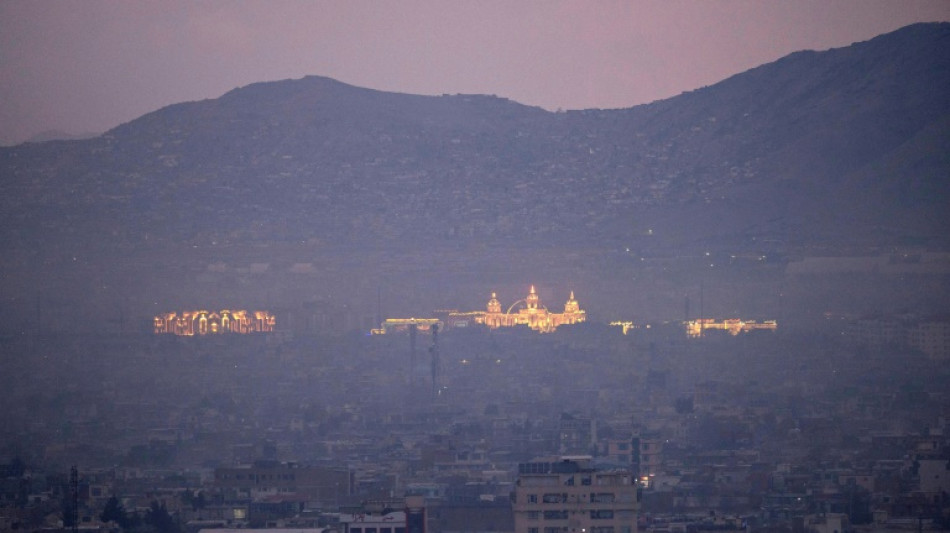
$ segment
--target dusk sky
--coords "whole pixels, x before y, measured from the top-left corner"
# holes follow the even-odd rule
[[[638,1],[275,1],[133,2],[113,0],[59,1],[0,0],[0,144],[13,144],[50,129],[72,133],[101,132],[169,104],[217,97],[231,89],[256,82],[321,75],[363,87],[416,94],[485,93],[548,109],[612,108],[634,106],[704,86],[802,49],[822,50],[862,41],[915,22],[950,20],[950,0]]]

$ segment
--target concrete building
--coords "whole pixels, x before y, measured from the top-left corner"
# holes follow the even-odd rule
[[[293,495],[305,501],[333,501],[341,496],[346,496],[353,493],[353,473],[345,469],[335,469],[313,466],[304,466],[291,463],[278,463],[274,461],[260,461],[251,466],[227,468],[216,468],[214,475],[214,485],[232,499],[256,499],[278,495]]]
[[[920,322],[909,329],[907,337],[909,345],[921,351],[931,359],[938,360],[943,360],[950,359],[950,320],[944,319],[934,319]]]
[[[516,533],[635,533],[637,529],[637,516],[640,499],[635,475],[626,469],[610,470],[598,470],[592,467],[591,456],[563,456],[559,458],[547,458],[528,463],[519,464],[519,476],[514,493],[512,506]]]

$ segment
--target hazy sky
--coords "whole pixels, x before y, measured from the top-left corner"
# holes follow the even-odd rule
[[[318,74],[363,87],[420,94],[487,93],[550,109],[626,107],[664,98],[717,81],[798,50],[846,46],[918,21],[950,21],[950,0],[561,1],[385,0],[296,1],[158,1],[98,0],[68,1],[0,0],[0,144],[19,142],[42,131],[101,132],[171,103],[217,97],[233,88],[255,82]]]

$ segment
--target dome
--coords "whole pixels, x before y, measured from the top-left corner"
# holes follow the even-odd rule
[[[579,310],[579,305],[575,298],[573,291],[571,291],[569,298],[565,305],[564,313],[577,313]]]
[[[487,313],[501,313],[501,304],[497,298],[496,293],[493,292],[489,301],[487,305]]]

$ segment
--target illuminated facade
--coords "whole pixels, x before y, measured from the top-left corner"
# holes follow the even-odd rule
[[[621,327],[623,335],[627,335],[629,331],[635,329],[639,329],[639,327],[630,321],[612,321],[607,325],[617,327]]]
[[[720,321],[713,319],[699,319],[686,322],[686,332],[688,337],[698,337],[702,335],[704,330],[723,330],[727,331],[732,335],[737,335],[742,332],[746,332],[754,330],[768,330],[773,331],[777,329],[777,322],[774,320],[770,320],[759,323],[755,321],[747,321],[740,319],[727,319]]]
[[[408,330],[411,325],[415,325],[419,331],[428,331],[433,325],[444,326],[451,328],[462,328],[474,325],[482,325],[492,329],[504,327],[526,326],[533,330],[544,333],[553,331],[559,326],[584,322],[586,318],[586,311],[581,310],[572,290],[562,313],[556,313],[549,310],[543,304],[534,286],[532,286],[526,298],[516,301],[504,310],[496,294],[492,294],[485,311],[460,311],[456,310],[435,312],[443,319],[434,318],[422,319],[388,319],[381,324],[379,328],[372,330],[372,334],[383,334],[391,332]]]
[[[491,329],[524,325],[539,332],[550,332],[563,325],[580,323],[586,321],[586,312],[580,308],[572,290],[569,298],[565,304],[563,313],[555,313],[550,311],[542,304],[533,284],[526,298],[517,301],[503,311],[501,304],[494,292],[483,313],[465,313],[466,316],[471,316],[476,323],[485,325]]]
[[[154,334],[170,334],[182,336],[187,336],[232,333],[241,334],[273,332],[276,322],[275,317],[266,311],[225,310],[213,311],[197,310],[178,313],[173,312],[153,317]]]

